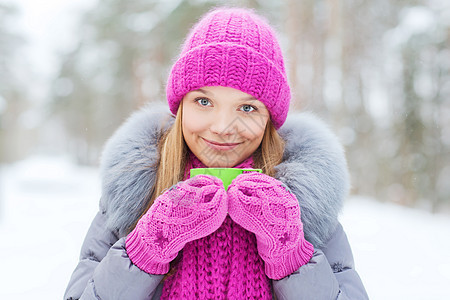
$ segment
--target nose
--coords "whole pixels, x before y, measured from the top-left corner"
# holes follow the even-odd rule
[[[215,114],[210,126],[210,131],[215,134],[217,135],[228,136],[234,134],[239,131],[238,130],[238,120],[236,120],[236,116],[224,112]]]

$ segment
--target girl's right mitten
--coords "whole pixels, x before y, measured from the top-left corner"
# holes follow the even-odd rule
[[[220,179],[206,175],[198,175],[185,181],[180,182],[155,199],[153,204],[144,216],[143,215],[134,229],[126,238],[126,251],[132,262],[142,270],[151,274],[164,274],[168,272],[170,262],[177,256],[179,251],[189,242],[209,235],[220,227],[227,215],[227,194]]]

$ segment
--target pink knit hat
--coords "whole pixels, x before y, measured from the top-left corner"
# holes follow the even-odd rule
[[[280,128],[284,122],[288,113],[290,98],[290,89],[287,81],[283,59],[280,47],[273,31],[265,20],[248,9],[236,8],[220,8],[207,13],[192,29],[185,42],[179,58],[175,63],[168,78],[167,91],[168,102],[171,112],[175,115],[183,97],[190,91],[206,86],[222,86],[235,88],[251,95],[265,104],[270,113],[272,121],[276,129]]]

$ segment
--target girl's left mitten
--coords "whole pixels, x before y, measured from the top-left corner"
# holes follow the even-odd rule
[[[220,227],[227,215],[227,194],[220,179],[206,175],[198,175],[185,181],[180,182],[156,198],[149,210],[141,217],[136,226],[126,239],[126,251],[132,262],[142,270],[151,274],[164,274],[168,272],[170,262],[177,256],[179,251],[189,242],[209,235]]]
[[[256,234],[258,252],[265,263],[265,271],[267,276],[272,279],[280,279],[292,273],[308,262],[313,255],[314,247],[304,237],[303,227],[299,203],[297,199],[282,182],[265,174],[253,172],[239,175],[228,188],[228,210],[231,218],[245,229]]]

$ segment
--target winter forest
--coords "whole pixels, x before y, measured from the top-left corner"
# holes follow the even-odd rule
[[[434,212],[448,210],[450,206],[450,62],[450,7],[444,0],[319,1],[187,1],[99,0],[79,16],[71,49],[58,54],[54,77],[38,87],[39,93],[33,93],[33,87],[24,83],[39,81],[39,76],[23,58],[20,52],[26,41],[11,25],[19,11],[12,3],[0,5],[0,163],[11,163],[36,152],[51,153],[68,153],[81,165],[97,165],[104,142],[129,114],[149,101],[164,101],[166,80],[169,68],[187,31],[201,13],[216,5],[224,3],[252,7],[268,18],[275,25],[281,39],[293,95],[292,110],[312,111],[330,124],[345,146],[353,183],[352,193],[374,197],[380,201],[389,201]]]
[[[165,87],[169,70],[189,29],[199,16],[214,6],[223,5],[251,7],[267,18],[277,31],[285,58],[292,95],[291,110],[312,112],[328,123],[345,147],[353,188],[340,220],[347,231],[359,272],[371,299],[449,299],[450,261],[450,139],[450,0],[281,0],[243,0],[239,1],[199,0],[0,0],[0,235],[7,245],[0,249],[0,281],[7,282],[0,292],[0,299],[38,299],[61,298],[78,258],[80,248],[88,227],[98,209],[98,199],[100,195],[99,161],[105,142],[130,114],[150,102],[165,102]]]

